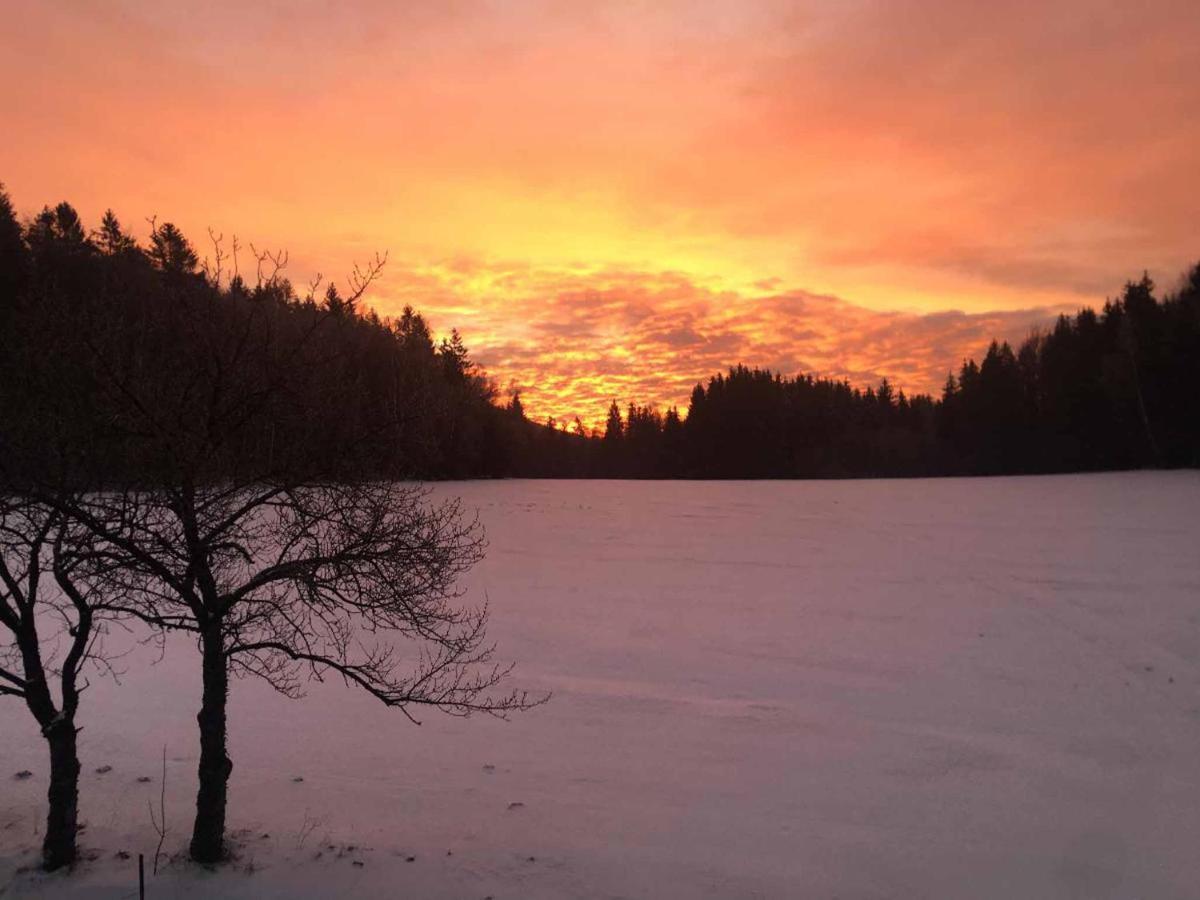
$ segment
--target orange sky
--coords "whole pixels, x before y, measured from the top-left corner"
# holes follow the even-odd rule
[[[319,270],[336,276],[377,249],[390,251],[391,263],[372,300],[383,314],[412,302],[440,333],[455,324],[502,387],[520,386],[530,414],[600,419],[609,398],[682,404],[695,380],[735,362],[843,376],[860,385],[887,375],[909,390],[930,390],[992,335],[1016,338],[1061,310],[1101,301],[1146,267],[1166,285],[1200,255],[1200,3],[1181,2],[750,2],[236,2],[58,2],[10,8],[0,39],[0,177],[24,214],[67,198],[93,223],[107,205],[143,235],[145,215],[176,221],[199,245],[208,228],[289,250],[297,283]]]

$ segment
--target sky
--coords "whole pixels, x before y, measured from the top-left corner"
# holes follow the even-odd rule
[[[864,386],[885,377],[910,392],[936,391],[966,355],[980,356],[993,336],[1016,341],[1063,312],[1101,303],[1146,269],[1167,289],[1200,255],[1200,5],[1193,0],[1011,2],[706,0],[702,2],[403,2],[59,0],[10,4],[0,36],[0,179],[24,215],[65,198],[94,224],[107,207],[142,237],[148,216],[177,223],[209,255],[208,231],[289,253],[289,276],[302,285],[319,272],[340,281],[356,262],[386,250],[390,262],[368,300],[384,316],[414,305],[441,335],[456,327],[503,392],[518,389],[531,416],[600,421],[610,400],[684,405],[693,383],[736,363],[843,378]]]

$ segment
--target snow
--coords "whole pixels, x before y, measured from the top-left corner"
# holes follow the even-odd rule
[[[123,660],[122,686],[94,680],[81,711],[83,845],[92,858],[69,875],[19,871],[36,863],[46,785],[45,747],[20,703],[0,703],[0,896],[118,898],[136,896],[136,854],[153,855],[163,747],[167,747],[167,860],[148,881],[148,896],[514,898],[609,897],[1063,897],[1184,898],[1200,894],[1200,552],[1200,474],[1181,472],[963,480],[759,482],[500,482],[441,485],[478,510],[489,532],[490,553],[467,581],[473,596],[490,598],[500,655],[519,661],[514,685],[555,692],[550,704],[505,722],[425,715],[419,728],[337,683],[317,684],[302,701],[287,701],[252,680],[233,683],[229,829],[237,848],[236,862],[211,873],[183,862],[194,794],[199,670],[192,648],[177,640],[158,664],[144,647]]]

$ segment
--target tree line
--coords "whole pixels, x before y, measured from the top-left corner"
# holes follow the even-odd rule
[[[877,387],[853,388],[846,382],[737,366],[694,388],[685,416],[631,403],[625,413],[613,402],[603,431],[592,439],[584,470],[614,475],[714,478],[981,475],[1049,473],[1200,465],[1200,265],[1186,273],[1177,290],[1159,299],[1148,275],[1126,284],[1120,296],[1105,303],[1100,313],[1087,308],[1072,316],[1061,315],[1051,330],[1033,333],[1014,350],[1007,342],[992,341],[981,362],[965,360],[956,374],[949,373],[940,397],[907,396],[884,379]]]
[[[571,430],[547,421],[539,438],[516,434],[523,442],[521,475],[728,478],[993,475],[1200,466],[1200,264],[1185,274],[1176,290],[1160,298],[1148,275],[1126,284],[1120,296],[1106,302],[1099,313],[1091,309],[1059,317],[1052,329],[1031,334],[1015,350],[1006,342],[992,341],[980,363],[970,358],[948,376],[940,396],[907,395],[886,380],[861,390],[846,382],[806,375],[791,376],[739,365],[694,387],[685,413],[632,403],[623,409],[613,400],[603,427],[592,434],[577,421]],[[515,419],[525,418],[516,397],[508,409]]]
[[[211,461],[213,472],[263,464],[262,455],[320,451],[328,465],[359,476],[447,479],[510,476],[716,478],[899,476],[1039,473],[1200,464],[1200,434],[1194,398],[1200,386],[1200,265],[1188,271],[1176,289],[1160,298],[1148,276],[1129,283],[1098,312],[1087,308],[1014,347],[994,341],[979,362],[968,360],[948,376],[941,396],[907,395],[886,380],[865,389],[831,379],[736,366],[695,387],[685,410],[613,402],[603,428],[528,419],[518,393],[506,398],[474,361],[458,331],[436,342],[423,315],[408,307],[396,318],[382,318],[361,303],[363,281],[374,279],[382,260],[352,274],[345,288],[316,281],[298,290],[285,275],[286,256],[214,243],[205,261],[173,224],[153,225],[148,247],[139,247],[111,213],[90,233],[67,203],[49,208],[22,226],[5,196],[0,216],[0,323],[8,336],[4,364],[17,366],[11,386],[34,370],[15,360],[36,358],[43,382],[37,408],[32,395],[6,398],[0,436],[10,466],[92,466],[91,477],[117,479],[150,472],[155,461],[142,458],[139,441],[117,431],[101,396],[103,359],[120,358],[124,378],[146,390],[182,372],[178,362],[218,339],[231,340],[251,309],[257,328],[295,343],[306,362],[288,376],[288,397],[270,417],[259,414]],[[198,393],[180,394],[178,417],[196,426],[204,418]],[[211,310],[202,334],[190,320],[199,306]],[[51,460],[46,447],[69,447],[73,454]],[[35,437],[47,426],[59,429],[54,442]],[[35,447],[22,463],[17,449]],[[250,387],[230,385],[249,399]]]

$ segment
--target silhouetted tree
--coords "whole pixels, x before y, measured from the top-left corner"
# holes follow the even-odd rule
[[[507,408],[513,417],[525,422],[525,415],[523,406],[519,392],[514,392],[511,397]]]
[[[603,438],[607,444],[618,444],[624,438],[624,425],[619,407],[614,399],[610,405]]]
[[[515,691],[499,695],[490,693],[512,668],[492,663],[494,647],[486,642],[487,609],[460,605],[455,579],[482,556],[482,535],[475,523],[463,520],[456,500],[430,505],[426,491],[394,482],[346,483],[277,479],[241,484],[191,484],[185,477],[178,485],[156,490],[91,496],[78,513],[115,565],[109,565],[106,590],[123,598],[122,609],[158,628],[195,634],[202,659],[199,786],[190,851],[194,860],[211,863],[223,858],[228,784],[233,766],[228,754],[226,709],[230,674],[259,677],[288,697],[300,696],[304,679],[336,675],[413,719],[413,709],[429,707],[460,716],[478,712],[501,716],[544,701]]]
[[[156,322],[170,340],[184,334],[200,337],[195,351],[164,380],[105,364],[116,415],[139,436],[152,469],[152,486],[98,495],[72,511],[119,562],[111,588],[132,599],[130,611],[156,627],[195,633],[202,658],[200,785],[190,855],[203,863],[221,858],[229,774],[225,714],[229,672],[258,675],[286,693],[294,693],[300,665],[318,677],[332,671],[402,711],[422,703],[458,713],[484,711],[499,714],[530,705],[523,695],[488,696],[506,670],[474,671],[490,661],[491,648],[483,643],[485,610],[460,610],[453,605],[453,579],[478,558],[481,539],[471,525],[460,525],[455,503],[426,506],[423,495],[391,482],[361,481],[364,447],[395,426],[345,414],[358,390],[348,358],[323,359],[314,335],[344,320],[373,277],[372,271],[336,312],[330,307],[303,330],[280,329],[259,303],[231,307],[203,283],[177,287]],[[422,646],[414,670],[402,671],[390,646],[359,649],[359,636],[386,630]],[[400,328],[403,341],[427,339],[415,314]],[[321,409],[341,410],[340,423],[321,417]],[[286,447],[272,442],[274,433],[290,434]]]
[[[448,338],[444,338],[438,349],[439,355],[443,362],[447,377],[453,382],[467,377],[472,374],[474,367],[465,344],[458,330],[454,328]]]
[[[160,226],[155,223],[152,227],[148,255],[153,264],[162,272],[180,275],[195,273],[199,260],[191,244],[173,223],[167,222]]]
[[[113,211],[109,209],[105,213],[100,227],[94,236],[94,241],[99,250],[107,256],[115,256],[135,252],[137,248],[136,241],[129,235],[125,233]]]
[[[349,315],[353,313],[353,307],[342,298],[335,284],[331,283],[327,287],[322,305],[324,310],[334,316],[340,317]]]
[[[48,744],[50,763],[47,824],[41,853],[44,869],[53,870],[71,864],[76,858],[79,764],[76,719],[81,693],[88,683],[80,683],[82,671],[90,664],[106,665],[101,640],[110,609],[86,584],[75,579],[76,568],[89,551],[67,518],[50,508],[16,495],[0,495],[0,695],[22,699]],[[57,679],[58,697],[51,689]]]
[[[6,315],[11,313],[18,292],[24,284],[28,262],[28,256],[23,234],[10,198],[4,189],[4,185],[0,182],[0,327],[4,326]]]
[[[424,317],[410,306],[405,306],[399,319],[396,323],[396,332],[400,339],[402,349],[413,354],[426,357],[432,356],[434,351],[433,339],[428,325]]]

